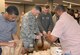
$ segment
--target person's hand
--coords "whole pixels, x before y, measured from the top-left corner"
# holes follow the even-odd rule
[[[41,36],[43,36],[42,33],[38,33],[40,34],[36,35],[36,39],[41,39]]]
[[[24,54],[26,53],[25,48],[23,46],[22,49],[21,53]]]
[[[47,38],[48,39],[50,35],[51,34],[47,34],[45,38]]]
[[[15,42],[17,44],[21,41],[17,39],[12,41]]]
[[[10,47],[15,47],[16,45],[16,43],[14,42],[9,42],[8,45]]]
[[[43,34],[41,33],[38,34],[41,36],[43,36]]]
[[[46,36],[48,34],[44,31],[43,30],[43,35]]]
[[[41,36],[40,35],[36,35],[36,39],[41,39]]]
[[[51,33],[51,31],[48,31],[49,36]]]
[[[48,31],[48,34],[46,35],[46,39],[49,39],[51,35],[51,31]]]

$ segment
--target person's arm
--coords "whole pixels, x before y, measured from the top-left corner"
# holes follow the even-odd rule
[[[22,18],[21,28],[20,33],[20,38],[23,39],[25,38],[23,37],[27,37],[29,32],[29,28],[27,27],[29,27],[28,22],[28,18],[25,14]]]
[[[43,27],[41,23],[42,19],[41,21],[42,17],[41,14],[37,17],[37,21],[40,32],[44,35],[46,35],[47,34]]]
[[[51,35],[49,32],[47,36],[46,34],[46,39],[52,42],[56,41],[58,39],[56,38],[61,38],[63,34],[65,31],[65,25],[64,20],[59,20],[56,24],[54,28],[51,33]]]
[[[41,23],[42,19],[41,21],[42,17],[42,15],[40,14],[37,18],[37,20],[38,26],[41,32],[45,31],[44,30],[44,29]]]
[[[0,42],[0,46],[5,46],[14,47],[15,45],[15,43],[13,42]]]
[[[9,43],[7,42],[0,42],[0,46],[8,46]]]
[[[24,15],[22,19],[22,24],[21,29],[20,33],[21,31],[20,36],[20,37],[23,41],[24,42],[23,38],[24,40],[26,36],[27,40],[29,38],[33,38],[31,39],[35,38],[34,27],[32,26],[34,26],[32,18],[34,17],[30,16]]]
[[[50,32],[53,30],[54,24],[52,20],[52,16],[50,15],[49,14],[50,18],[49,20],[50,22],[48,30]]]
[[[17,34],[17,33],[13,34],[12,35],[13,39],[15,40],[19,40],[20,39],[18,35]]]
[[[53,35],[49,34],[48,34],[46,38],[49,42],[55,42],[58,38]]]
[[[11,30],[13,39],[15,40],[19,40],[19,38],[17,34],[17,23],[15,21],[13,29]]]

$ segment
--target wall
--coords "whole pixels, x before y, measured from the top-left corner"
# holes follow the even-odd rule
[[[7,6],[13,5],[11,6],[16,6],[18,9],[20,14],[21,16],[21,14],[24,10],[24,5],[20,4],[13,4],[7,3],[6,2]]]
[[[12,5],[16,6],[18,9],[21,16],[22,12],[26,13],[27,12],[31,10],[34,6],[35,5],[31,5],[25,4],[27,5],[21,4],[13,4],[7,3],[6,2],[7,6]]]
[[[77,8],[80,12],[80,6],[74,6],[72,7],[75,11]]]
[[[31,10],[34,6],[35,5],[27,5],[26,3],[25,8],[25,12],[27,12]]]
[[[4,12],[5,10],[5,0],[0,0],[1,4],[0,2],[0,12]]]

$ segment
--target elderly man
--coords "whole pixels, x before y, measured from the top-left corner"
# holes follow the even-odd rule
[[[61,43],[61,44],[64,54],[65,55],[69,54],[70,55],[80,55],[80,26],[74,18],[66,12],[64,6],[62,5],[58,5],[55,10],[57,15],[59,16],[59,20],[57,21],[55,26],[51,34],[48,34],[46,38],[50,41],[54,42],[57,38],[59,38]]]
[[[28,12],[23,16],[22,21],[21,32],[21,36],[20,36],[23,42],[24,48],[26,51],[26,52],[29,51],[30,48],[34,48],[34,42],[37,36],[38,34],[39,36],[39,31],[38,26],[36,20],[36,16],[40,14],[41,10],[41,7],[38,5],[36,5],[32,10]]]

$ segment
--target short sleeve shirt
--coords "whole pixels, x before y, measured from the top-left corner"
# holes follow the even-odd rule
[[[52,35],[56,36],[56,37],[60,38],[60,41],[63,49],[65,50],[69,50],[75,53],[72,55],[76,55],[80,54],[80,50],[79,50],[76,48],[80,47],[80,26],[75,19],[66,12],[62,13],[62,14],[56,24],[51,34]],[[76,45],[77,45],[77,46],[76,47]]]
[[[11,22],[7,20],[6,21],[2,14],[0,14],[0,41],[8,41],[12,40],[12,34],[15,34],[16,32],[16,22]]]

